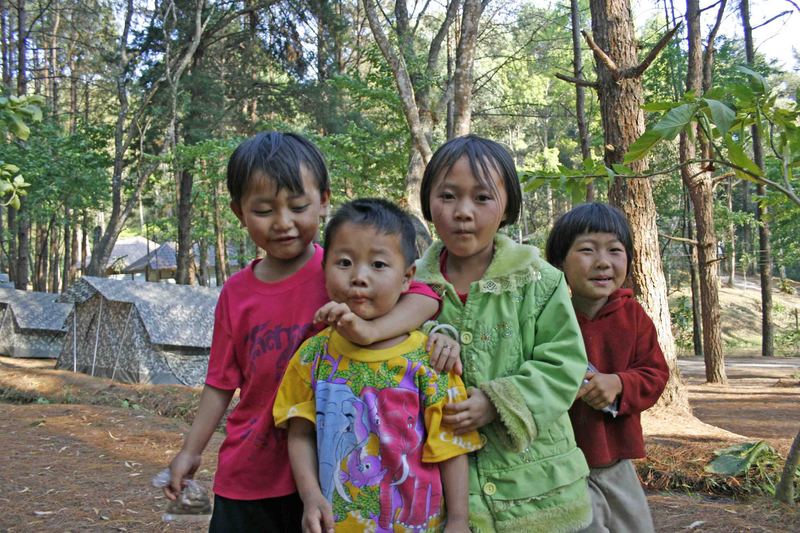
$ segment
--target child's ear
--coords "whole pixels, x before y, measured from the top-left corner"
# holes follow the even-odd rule
[[[231,201],[229,205],[231,210],[232,210],[239,221],[242,227],[246,226],[244,221],[242,209],[240,204],[235,201]]]
[[[412,264],[406,271],[404,275],[403,282],[402,291],[404,292],[408,290],[410,286],[411,282],[414,278],[416,271],[416,265]]]

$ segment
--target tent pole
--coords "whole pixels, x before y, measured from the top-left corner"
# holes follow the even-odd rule
[[[95,372],[95,368],[97,351],[99,342],[99,337],[102,320],[102,315],[104,298],[102,294],[100,296],[100,307],[98,315],[97,327],[96,332],[96,339],[94,349],[92,365],[91,370],[91,376],[94,376]]]
[[[132,302],[129,308],[129,312],[126,319],[124,326],[122,335],[121,335],[114,363],[111,377],[112,381],[114,379],[117,367],[118,362],[123,346],[122,342],[124,341],[128,326],[132,313],[134,306]]]

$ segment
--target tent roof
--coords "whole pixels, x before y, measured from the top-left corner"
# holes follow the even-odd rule
[[[57,301],[59,294],[39,292],[31,292],[9,288],[0,288],[0,303],[6,303],[10,306],[20,328],[57,331],[65,331],[64,323],[72,308],[72,303],[62,303]]]
[[[98,292],[109,301],[126,302],[134,304],[153,343],[166,345],[210,348],[213,329],[214,312],[219,293],[219,289],[152,282],[141,282],[84,276],[62,294],[61,300],[82,303]]]

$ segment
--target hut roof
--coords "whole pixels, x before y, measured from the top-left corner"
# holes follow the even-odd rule
[[[151,270],[175,270],[177,267],[177,243],[170,241],[162,244],[137,260],[129,264],[123,271],[123,273],[133,273],[142,272],[149,268]]]
[[[173,241],[168,241],[138,260],[129,264],[123,271],[123,273],[130,274],[142,272],[149,268],[151,270],[175,270],[177,267],[177,243]],[[228,257],[228,263],[238,267],[237,253],[234,247],[228,245],[227,249]],[[216,261],[215,246],[209,246],[208,251],[208,267],[214,267]],[[199,246],[195,243],[192,248],[195,261],[197,262],[199,257]]]
[[[141,282],[84,276],[62,294],[61,300],[82,303],[98,292],[109,301],[126,302],[134,304],[153,343],[176,346],[207,347],[211,346],[215,308],[219,293],[219,289],[151,282]]]
[[[140,236],[135,236],[131,237],[118,238],[107,263],[106,268],[110,268],[115,262],[119,262],[121,267],[125,267],[147,255],[148,251],[152,251],[158,248],[159,244]],[[87,264],[91,260],[91,256],[86,259]]]
[[[9,288],[0,288],[0,303],[4,303],[10,306],[20,328],[27,329],[58,331],[65,331],[64,323],[72,308],[72,304],[57,301],[59,294],[39,292],[31,292]]]

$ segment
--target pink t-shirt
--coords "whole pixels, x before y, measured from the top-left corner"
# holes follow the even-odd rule
[[[225,439],[219,450],[218,466],[214,483],[214,493],[230,499],[251,500],[284,496],[296,491],[289,463],[286,431],[275,428],[272,413],[277,390],[290,359],[305,339],[321,330],[323,324],[315,328],[311,322],[317,309],[329,301],[325,288],[322,264],[323,249],[315,244],[315,254],[300,270],[288,278],[274,283],[267,283],[256,279],[253,268],[259,259],[232,276],[222,289],[215,312],[215,322],[206,385],[225,390],[240,389],[239,402],[227,418]],[[408,292],[427,295],[438,300],[438,296],[426,285],[414,282]]]

